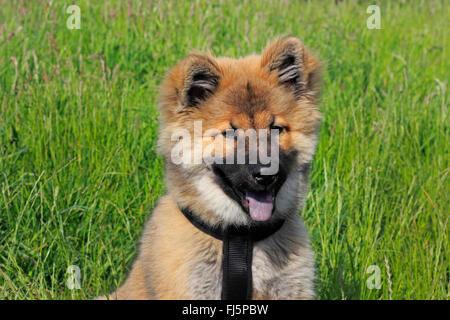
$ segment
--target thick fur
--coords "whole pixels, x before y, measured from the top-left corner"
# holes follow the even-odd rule
[[[221,283],[222,243],[195,228],[181,213],[177,206],[189,207],[207,224],[224,226],[253,224],[252,220],[237,202],[229,197],[221,188],[210,165],[204,163],[176,165],[171,162],[171,151],[176,142],[170,138],[176,129],[186,129],[192,133],[194,121],[202,121],[204,130],[215,128],[219,130],[229,129],[231,125],[244,129],[253,128],[258,129],[267,128],[273,123],[287,128],[280,136],[280,150],[294,158],[294,162],[276,197],[276,209],[271,217],[287,219],[278,232],[254,245],[253,260],[253,299],[310,299],[314,297],[314,265],[313,254],[306,231],[298,213],[306,194],[309,166],[315,152],[320,116],[317,106],[319,86],[319,63],[297,38],[290,37],[276,40],[267,46],[261,56],[253,55],[240,59],[216,58],[208,54],[194,54],[183,60],[169,72],[161,87],[160,106],[160,127],[159,148],[166,161],[166,182],[168,194],[162,198],[148,221],[143,234],[138,256],[125,283],[108,297],[115,299],[221,299]]]

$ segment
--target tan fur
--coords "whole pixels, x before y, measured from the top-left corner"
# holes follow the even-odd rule
[[[142,237],[139,254],[126,281],[110,298],[119,299],[220,299],[221,279],[222,243],[194,227],[181,213],[178,206],[190,207],[206,223],[219,226],[250,224],[251,220],[234,201],[228,198],[215,183],[210,169],[205,165],[178,166],[170,162],[171,151],[176,142],[170,138],[176,129],[186,129],[192,133],[193,121],[203,121],[203,131],[215,128],[221,131],[234,127],[242,129],[254,128],[259,129],[269,128],[271,124],[289,127],[280,136],[280,148],[286,152],[297,151],[297,164],[277,196],[277,214],[286,218],[285,224],[281,230],[269,238],[255,244],[253,269],[254,279],[254,299],[312,299],[314,277],[313,256],[306,231],[297,214],[298,207],[302,204],[306,194],[307,166],[312,160],[317,142],[317,132],[321,115],[317,108],[319,84],[319,63],[297,38],[279,39],[268,45],[261,56],[254,55],[239,59],[216,58],[209,54],[194,54],[183,60],[170,71],[161,86],[159,151],[166,159],[166,182],[168,194],[162,198],[149,219]],[[198,69],[219,81],[211,95],[194,107],[186,107],[190,103],[187,99],[193,76]],[[302,87],[298,93],[293,94],[288,86],[280,85],[279,75],[276,70],[287,53],[294,54],[300,66]],[[202,145],[204,149],[209,143],[215,145],[215,136]]]

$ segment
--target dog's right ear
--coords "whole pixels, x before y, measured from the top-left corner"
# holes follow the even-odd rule
[[[184,86],[182,94],[182,102],[185,107],[196,107],[200,102],[204,101],[214,93],[218,87],[220,78],[219,73],[219,68],[215,63],[212,57],[201,55],[191,55],[188,59],[188,64],[185,73],[185,77]]]
[[[261,62],[261,66],[266,69],[271,73],[277,75],[279,84],[294,94],[295,97],[298,98],[305,94],[312,98],[317,97],[319,86],[320,71],[318,60],[309,52],[298,38],[291,37],[277,39],[268,45],[262,53]]]
[[[203,102],[213,95],[219,85],[221,71],[219,67],[212,56],[204,54],[192,54],[183,60],[171,71],[163,84],[163,97],[165,101],[172,105],[176,102],[177,110],[181,111],[187,108],[197,107]]]

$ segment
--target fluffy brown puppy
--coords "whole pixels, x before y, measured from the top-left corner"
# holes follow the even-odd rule
[[[252,265],[252,299],[310,299],[314,297],[314,257],[304,225],[298,214],[306,193],[309,167],[314,155],[320,118],[317,103],[319,91],[319,63],[297,38],[289,37],[271,42],[260,55],[252,55],[240,59],[216,58],[208,54],[192,54],[180,62],[168,73],[161,87],[159,149],[166,162],[166,177],[167,195],[161,198],[145,227],[138,256],[125,283],[108,297],[115,299],[220,299],[222,287],[222,242],[196,228],[181,212],[179,208],[189,208],[197,218],[207,225],[225,229],[230,226],[258,226],[284,220],[282,227],[270,236],[254,243]],[[174,161],[174,151],[181,139],[174,139],[180,132],[195,135],[196,125],[201,124],[200,134],[207,137],[196,146],[188,147],[186,152],[193,158],[200,153],[203,157],[207,150],[222,153],[224,158],[231,152],[239,152],[236,141],[226,145],[217,143],[221,139],[230,140],[227,131],[245,132],[249,129],[266,130],[269,136],[277,132],[277,145],[271,145],[271,152],[276,151],[279,156],[277,172],[261,176],[261,168],[271,166],[258,163],[247,163],[237,165],[203,161]],[[247,156],[250,148],[259,148],[259,143],[249,144],[245,150]]]

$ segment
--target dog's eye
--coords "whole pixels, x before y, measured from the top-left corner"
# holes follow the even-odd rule
[[[238,130],[232,129],[227,129],[224,131],[220,133],[226,138],[232,138],[236,139],[238,136]]]
[[[238,136],[238,128],[231,122],[229,123],[231,128],[229,128],[222,132],[221,133],[224,137],[228,137],[230,138],[234,137],[236,139]],[[227,136],[227,132],[229,132],[228,134]]]
[[[279,135],[280,134],[284,131],[287,130],[287,127],[283,126],[273,125],[273,123],[270,127],[271,130],[278,130]]]

